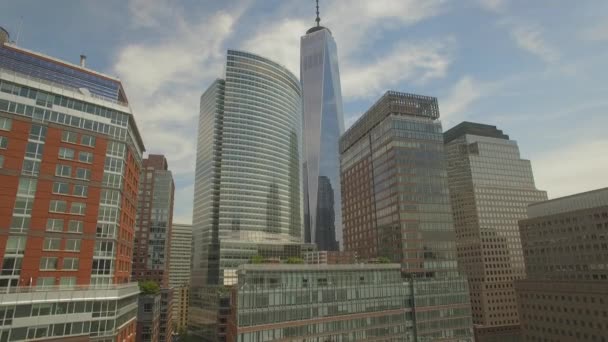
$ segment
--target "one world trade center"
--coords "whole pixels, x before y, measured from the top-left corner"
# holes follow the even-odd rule
[[[305,241],[317,244],[319,250],[330,251],[339,250],[342,233],[339,145],[339,139],[344,130],[343,110],[336,44],[329,29],[320,25],[317,0],[317,11],[316,26],[309,29],[301,39],[300,71],[303,102],[303,161]]]

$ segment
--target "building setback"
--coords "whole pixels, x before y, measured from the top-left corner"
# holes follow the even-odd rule
[[[177,332],[182,331],[187,328],[189,287],[190,281],[192,249],[192,225],[176,223],[172,225],[170,247],[169,287],[173,289],[173,307],[172,320]]]
[[[193,218],[193,268],[191,281],[189,330],[202,339],[212,340],[225,339],[225,315],[229,299],[222,287],[236,284],[236,271],[239,265],[250,262],[253,256],[264,253],[284,255],[299,251],[302,238],[302,202],[300,186],[301,93],[298,79],[284,67],[263,57],[240,51],[228,50],[225,78],[216,80],[201,96],[195,180]]]
[[[303,127],[303,177],[305,242],[316,244],[320,251],[339,251],[342,235],[341,194],[340,186],[339,139],[344,130],[343,110],[337,52],[337,47],[330,30],[320,25],[317,11],[317,25],[309,29],[301,39],[300,70],[303,108],[302,121]]]
[[[130,281],[138,183],[144,147],[120,80],[86,68],[84,55],[79,66],[0,41],[0,195],[0,256],[3,262],[0,277],[0,311],[4,320],[0,332],[0,341],[19,341],[37,338],[54,338],[62,340],[102,337],[113,340],[134,341],[138,287]]]
[[[400,264],[403,276],[412,283],[415,306],[416,335],[419,340],[445,340],[472,341],[471,316],[467,282],[459,273],[456,258],[456,241],[449,195],[441,124],[438,120],[439,110],[436,98],[390,91],[382,96],[340,139],[344,239],[345,250],[355,252],[361,260],[383,257]]]
[[[473,322],[477,341],[519,341],[519,325],[514,280],[525,278],[525,268],[519,233],[518,220],[525,218],[528,204],[548,199],[546,192],[536,190],[530,160],[521,159],[517,143],[494,126],[468,122],[464,122],[443,133],[448,164],[447,169],[457,242],[458,259],[460,268],[468,277],[471,297]]]
[[[266,265],[241,265],[238,271],[238,285],[232,289],[232,314],[228,328],[228,341],[240,342],[283,341],[304,341],[308,342],[341,341],[415,341],[414,336],[412,288],[402,280],[398,264],[343,265],[286,265],[268,264]]]
[[[174,203],[174,183],[172,174],[168,167],[167,161],[164,155],[156,155],[152,154],[143,160],[143,166],[141,171],[139,189],[139,196],[133,255],[133,280],[140,281],[153,281],[161,287],[159,334],[159,341],[170,341],[172,334],[172,290],[169,286],[169,277],[170,253],[173,207]]]
[[[534,204],[528,206],[528,218],[519,223],[528,279],[516,281],[516,286],[522,335],[522,341],[605,341],[608,337],[608,317],[606,307],[608,300],[608,188],[596,190]]]

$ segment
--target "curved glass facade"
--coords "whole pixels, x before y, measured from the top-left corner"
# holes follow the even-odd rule
[[[311,30],[301,38],[301,75],[303,102],[303,148],[304,154],[303,169],[304,191],[305,242],[315,242],[320,250],[338,250],[342,235],[342,227],[340,177],[339,139],[344,130],[343,112],[336,44],[329,30],[325,28]]]

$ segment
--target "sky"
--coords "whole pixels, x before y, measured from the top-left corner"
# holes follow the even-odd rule
[[[608,19],[608,0],[320,0],[321,23],[332,31],[338,47],[345,120],[347,128],[388,89],[437,97],[444,131],[465,120],[495,125],[518,142],[523,158],[531,160],[537,187],[547,191],[552,198],[608,186]],[[299,76],[299,40],[307,29],[315,24],[314,0],[133,0],[75,1],[1,0],[0,5],[0,23],[22,47],[77,63],[81,54],[87,55],[87,67],[118,77],[122,80],[148,153],[166,154],[176,182],[174,222],[191,223],[197,125],[200,96],[213,80],[222,76],[227,48],[254,52],[282,64]]]

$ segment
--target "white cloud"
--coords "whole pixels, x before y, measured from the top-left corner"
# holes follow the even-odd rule
[[[244,42],[243,49],[250,52],[256,53],[283,65],[299,78],[299,50],[300,38],[311,25],[303,20],[293,19],[285,19],[270,27],[264,26],[250,39]]]
[[[495,12],[501,12],[505,9],[506,5],[506,0],[475,0],[476,3],[482,8],[488,11]]]
[[[140,131],[148,153],[165,154],[178,184],[186,184],[175,190],[180,195],[176,197],[174,215],[181,220],[190,221],[193,198],[188,188],[192,185],[193,179],[196,149],[196,132],[199,108],[199,98],[207,85],[215,78],[220,76],[225,62],[225,43],[232,33],[239,17],[246,8],[233,8],[231,12],[199,13],[188,13],[178,4],[162,0],[147,1],[139,0],[131,0],[128,5],[132,15],[132,26],[144,26],[155,39],[151,41],[138,41],[127,43],[118,50],[111,72],[118,75],[123,82]]]
[[[608,23],[604,22],[589,28],[582,30],[581,35],[583,39],[590,41],[608,41]]]
[[[439,106],[442,120],[450,126],[459,122],[466,116],[466,112],[471,105],[482,96],[484,87],[470,76],[466,76],[461,78],[458,82],[451,87],[447,95],[444,99],[439,99]]]
[[[542,30],[539,27],[515,22],[511,28],[510,34],[520,48],[538,57],[548,63],[556,62],[560,56],[559,51],[546,42],[543,36]]]
[[[588,140],[580,141],[562,148],[555,149],[543,155],[542,154],[533,159],[534,174],[536,180],[537,188],[547,190],[550,198],[559,197],[591,190],[608,186],[608,179],[605,174],[608,174],[608,158],[603,158],[608,148],[608,140]]]
[[[341,69],[341,77],[342,91],[344,98],[350,99],[375,97],[392,87],[407,81],[423,82],[427,80],[444,77],[451,61],[446,43],[425,43],[419,44],[401,43],[380,59],[365,63],[343,63]]]

